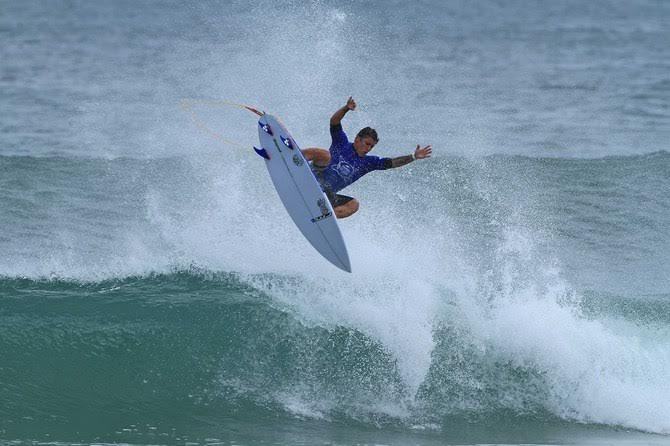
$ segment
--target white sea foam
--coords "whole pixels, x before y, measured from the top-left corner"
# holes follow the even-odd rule
[[[617,425],[661,433],[670,433],[670,387],[667,378],[670,367],[670,342],[658,337],[657,331],[606,317],[595,319],[587,317],[579,310],[578,297],[560,275],[556,267],[543,265],[541,260],[534,257],[534,242],[522,231],[509,233],[497,254],[501,264],[499,282],[487,305],[471,306],[468,311],[471,333],[501,364],[508,363],[540,373],[547,387],[546,408],[560,417],[585,422]]]

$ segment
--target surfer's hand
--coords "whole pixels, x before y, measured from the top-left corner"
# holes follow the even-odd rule
[[[418,144],[414,153],[414,158],[417,159],[422,159],[430,157],[432,153],[432,146],[428,145],[422,148]]]
[[[346,105],[347,109],[352,111],[356,109],[356,103],[352,97],[350,96],[347,101]]]

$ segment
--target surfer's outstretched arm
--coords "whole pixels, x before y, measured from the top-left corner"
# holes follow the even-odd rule
[[[409,155],[398,157],[391,159],[391,168],[395,168],[403,166],[412,162],[417,159],[422,159],[430,157],[432,153],[432,147],[433,146],[429,145],[422,148],[418,144],[413,155]]]
[[[347,112],[351,110],[355,110],[356,106],[356,102],[354,101],[352,97],[349,97],[347,101],[346,105],[337,110],[332,116],[330,120],[330,125],[331,127],[339,125]]]

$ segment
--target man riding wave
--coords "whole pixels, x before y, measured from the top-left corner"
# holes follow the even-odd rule
[[[332,142],[329,150],[317,148],[308,148],[301,151],[307,160],[311,162],[312,170],[334,209],[337,218],[345,218],[355,213],[359,208],[360,204],[355,198],[337,193],[366,174],[375,170],[384,170],[403,166],[417,159],[422,159],[430,157],[432,153],[431,144],[424,147],[417,146],[413,154],[392,158],[382,158],[368,154],[379,141],[377,133],[373,128],[366,127],[359,131],[352,144],[341,126],[341,121],[348,112],[356,109],[356,102],[350,96],[346,104],[335,112],[330,119],[330,130]]]

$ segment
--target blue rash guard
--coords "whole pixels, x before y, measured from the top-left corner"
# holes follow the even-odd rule
[[[383,170],[389,168],[391,164],[391,158],[382,158],[368,155],[361,157],[356,153],[352,143],[350,143],[343,129],[341,123],[330,128],[332,142],[329,150],[331,157],[330,164],[316,175],[323,189],[328,192],[337,192],[351,184],[369,172],[376,170]]]

